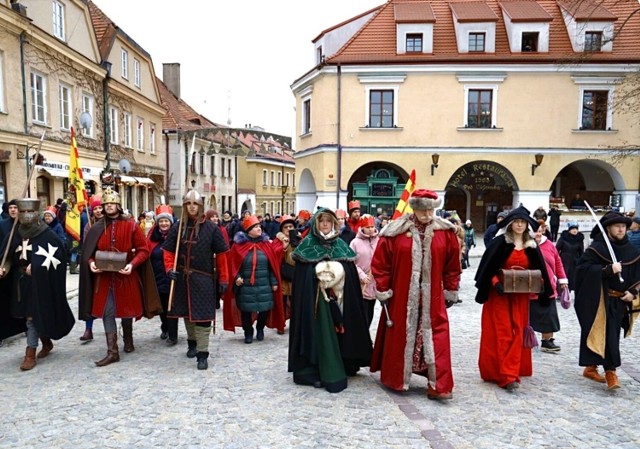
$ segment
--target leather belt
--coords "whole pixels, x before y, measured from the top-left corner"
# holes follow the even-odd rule
[[[186,269],[183,267],[179,267],[179,271],[183,272],[185,277],[191,275],[189,274],[195,273],[209,277],[213,277],[214,276],[210,273],[195,269]]]
[[[624,296],[625,294],[625,292],[621,292],[614,290],[609,289],[608,291],[608,295],[612,297],[619,298]]]

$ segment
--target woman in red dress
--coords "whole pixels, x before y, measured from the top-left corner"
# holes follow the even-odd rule
[[[529,324],[529,300],[539,300],[541,305],[548,305],[552,289],[542,256],[534,238],[529,232],[538,228],[537,222],[531,218],[527,209],[522,206],[510,212],[499,225],[499,231],[483,255],[475,278],[477,289],[476,302],[483,304],[479,361],[479,368],[482,379],[489,382],[494,382],[499,386],[511,391],[519,387],[521,376],[532,376],[531,348],[525,347],[524,333]],[[515,267],[541,270],[544,283],[544,291],[536,296],[529,293],[506,293],[498,277],[499,269],[510,269]]]

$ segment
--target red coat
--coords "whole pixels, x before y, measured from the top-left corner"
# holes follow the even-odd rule
[[[143,313],[142,292],[142,283],[138,268],[149,258],[149,251],[143,232],[135,222],[122,220],[113,220],[101,234],[97,243],[96,250],[110,251],[114,248],[118,251],[127,253],[127,263],[132,263],[133,269],[131,275],[124,275],[117,272],[105,272],[94,274],[92,315],[96,317],[103,317],[106,303],[107,295],[112,285],[113,287],[115,303],[115,315],[119,318],[126,318],[141,317]],[[95,251],[89,258],[88,263],[95,261]],[[113,225],[116,228],[113,232],[114,246],[111,242]]]
[[[439,393],[449,393],[454,388],[450,357],[449,324],[445,303],[445,294],[452,301],[457,295],[461,271],[461,264],[459,256],[459,245],[454,225],[438,217],[434,217],[433,226],[428,226],[425,238],[421,238],[410,216],[406,215],[388,224],[383,230],[372,260],[371,270],[376,282],[376,298],[388,300],[389,315],[394,324],[391,328],[386,327],[386,314],[381,315],[370,366],[372,372],[381,371],[381,383],[394,390],[408,390],[411,372],[428,377],[429,385]],[[424,370],[414,371],[414,349],[418,330],[422,332],[424,358],[419,361]],[[431,259],[423,258],[423,246],[429,246]],[[423,282],[424,288],[420,286],[420,276],[430,276],[430,284]]]
[[[223,298],[224,302],[223,313],[223,329],[234,332],[236,327],[242,327],[241,316],[240,311],[236,305],[233,289],[233,284],[244,259],[255,244],[266,255],[271,269],[276,277],[278,288],[273,294],[274,304],[273,309],[269,310],[266,326],[283,332],[285,324],[284,308],[282,294],[282,284],[280,272],[280,264],[282,260],[284,251],[283,244],[278,238],[270,242],[266,241],[255,243],[248,242],[242,243],[234,242],[229,253],[228,259],[229,286]]]

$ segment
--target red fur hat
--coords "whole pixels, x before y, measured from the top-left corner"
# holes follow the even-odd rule
[[[416,210],[420,210],[435,209],[441,207],[443,201],[440,199],[435,191],[424,189],[416,189],[412,194],[409,200],[409,205],[412,209]]]

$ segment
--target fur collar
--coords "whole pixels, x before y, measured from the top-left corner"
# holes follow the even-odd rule
[[[259,238],[253,239],[249,238],[244,231],[241,231],[236,233],[233,239],[234,243],[241,244],[249,242],[254,243],[265,242],[269,240],[269,236],[264,231]]]
[[[536,248],[537,244],[534,238],[530,236],[531,238],[525,242],[524,247],[525,248]],[[500,234],[504,234],[505,242],[509,244],[514,244],[514,241],[511,235],[507,233],[504,232]]]
[[[382,230],[380,233],[380,237],[393,237],[406,232],[415,227],[410,215],[406,214],[401,217],[388,223]],[[434,216],[432,222],[433,230],[451,230],[455,231],[455,225],[448,221],[437,216]]]

